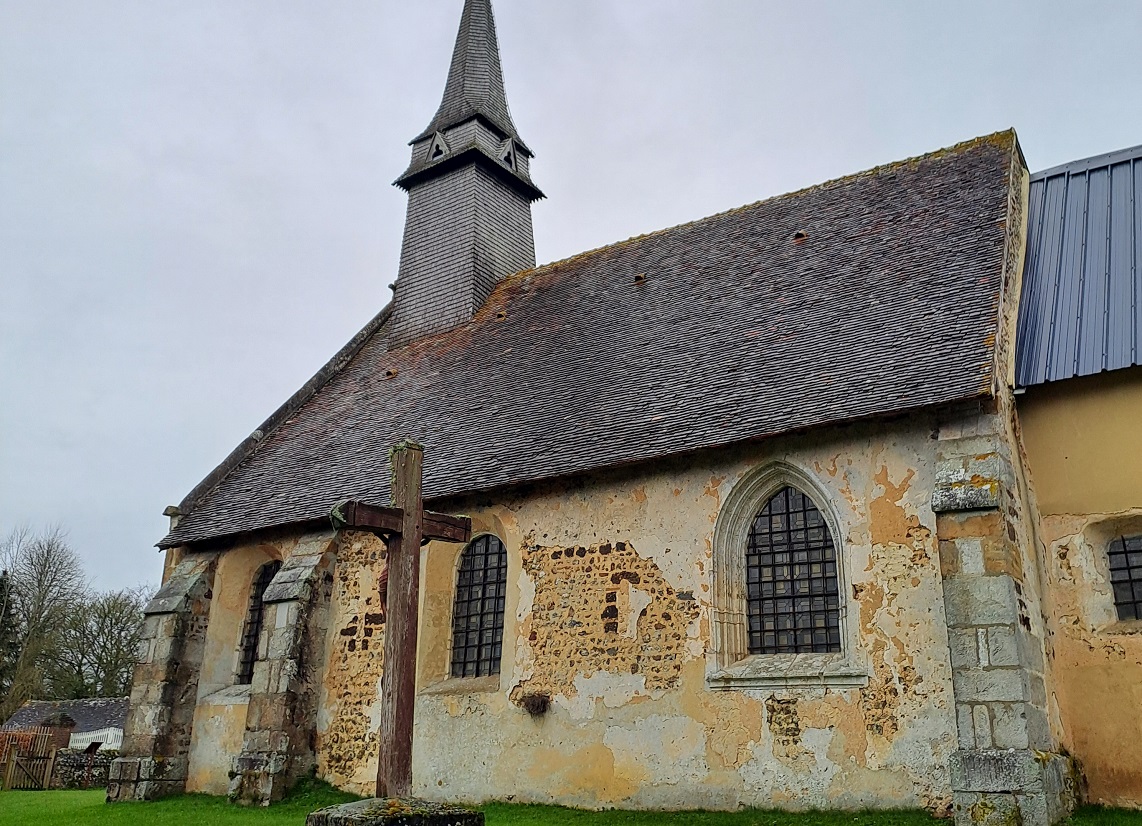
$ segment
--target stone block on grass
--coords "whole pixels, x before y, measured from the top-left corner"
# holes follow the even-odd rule
[[[307,817],[306,826],[484,826],[485,821],[483,813],[464,807],[415,799],[374,798],[328,807],[312,813]]]

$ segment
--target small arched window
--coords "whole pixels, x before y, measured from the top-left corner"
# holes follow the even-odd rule
[[[834,653],[841,651],[840,611],[836,548],[824,517],[810,498],[795,488],[786,485],[771,497],[754,520],[748,534],[746,552],[746,585],[748,628],[748,650],[750,654]]]
[[[1121,536],[1111,542],[1108,551],[1111,583],[1119,621],[1129,621],[1142,619],[1142,535],[1130,537]]]
[[[496,536],[484,535],[473,540],[462,552],[458,571],[453,612],[451,677],[479,677],[499,674],[502,650],[507,572],[507,555],[503,544]]]
[[[252,683],[255,662],[257,661],[258,647],[263,625],[264,607],[263,599],[265,591],[282,566],[281,561],[273,561],[262,566],[258,569],[251,587],[248,610],[240,643],[236,684],[247,685]]]

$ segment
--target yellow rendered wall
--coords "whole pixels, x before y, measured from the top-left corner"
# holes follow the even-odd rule
[[[1088,779],[1090,802],[1142,807],[1142,653],[1142,622],[1119,623],[1108,579],[1107,545],[1117,536],[1142,534],[1142,367],[1126,370],[1031,388],[1019,400],[1017,406],[1026,459],[1041,518],[1039,538],[1045,548],[1044,563],[1048,586],[1045,604],[1052,633],[1056,694],[1065,744],[1077,757]]]
[[[937,447],[933,421],[922,418],[889,426],[857,426],[725,450],[628,471],[437,505],[438,509],[472,516],[475,534],[495,533],[508,550],[508,588],[502,673],[490,679],[452,680],[448,674],[452,596],[460,546],[434,542],[424,548],[413,793],[425,797],[474,801],[493,798],[599,807],[872,807],[946,806],[950,793],[947,761],[958,745],[931,492]],[[734,485],[775,461],[792,464],[817,481],[838,518],[846,573],[846,617],[868,685],[716,691],[708,686],[714,522]],[[359,793],[372,794],[381,638],[368,598],[382,565],[378,546],[359,535],[342,535],[326,655],[329,662],[318,717],[318,774]],[[536,718],[520,707],[524,695],[549,694],[551,710]],[[601,614],[613,603],[615,616]]]

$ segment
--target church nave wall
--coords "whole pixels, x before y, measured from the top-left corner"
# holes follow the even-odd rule
[[[936,451],[932,422],[922,418],[877,431],[857,425],[799,438],[786,438],[482,500],[455,501],[432,508],[473,516],[474,531],[499,535],[509,550],[504,652],[500,677],[467,681],[448,678],[451,607],[459,547],[437,543],[428,546],[424,567],[414,781],[418,795],[455,799],[508,798],[594,807],[760,806],[945,806],[950,793],[947,763],[957,744],[943,598],[930,502]],[[712,650],[714,535],[719,514],[735,486],[781,461],[815,481],[839,530],[846,668],[834,679],[796,673],[758,678],[748,687],[724,688],[713,680],[720,672]],[[534,715],[521,707],[537,697],[547,701],[547,711]]]

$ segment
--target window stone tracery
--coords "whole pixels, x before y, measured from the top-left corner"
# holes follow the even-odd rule
[[[717,518],[714,535],[712,635],[707,677],[711,688],[770,688],[803,685],[858,687],[867,684],[868,677],[852,626],[847,620],[849,598],[842,531],[828,492],[810,475],[787,463],[778,461],[746,476],[730,491]]]

